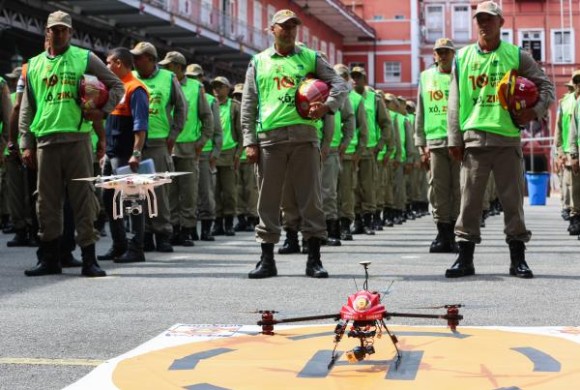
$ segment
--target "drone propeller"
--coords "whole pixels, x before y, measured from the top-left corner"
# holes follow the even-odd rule
[[[98,175],[100,176],[82,178],[72,179],[74,181],[90,181],[92,182],[97,181],[97,182],[113,180],[118,179],[129,176],[131,175],[116,175],[102,176]]]
[[[448,305],[431,306],[417,307],[413,307],[413,309],[415,309],[422,310],[420,309],[431,310],[443,309],[454,308],[463,308],[467,305],[461,304],[446,304]]]

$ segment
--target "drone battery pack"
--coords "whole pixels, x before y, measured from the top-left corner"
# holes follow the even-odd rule
[[[154,163],[152,159],[147,159],[141,162],[140,161],[139,167],[137,173],[140,174],[149,174],[156,173]],[[134,174],[135,172],[132,171],[129,165],[128,165],[117,168],[116,173],[118,175]]]

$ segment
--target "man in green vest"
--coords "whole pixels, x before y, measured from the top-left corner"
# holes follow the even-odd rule
[[[215,190],[216,216],[212,235],[234,236],[233,219],[236,214],[237,202],[236,173],[239,167],[242,147],[242,139],[240,115],[240,103],[230,98],[231,85],[227,77],[219,76],[212,80],[211,85],[213,93],[219,104],[221,125],[223,133],[223,140],[221,152],[216,164],[216,186]]]
[[[447,101],[451,79],[451,72],[455,50],[453,43],[449,38],[441,38],[436,41],[433,49],[435,65],[421,73],[417,97],[418,107],[416,112],[415,133],[415,143],[419,149],[422,165],[429,169],[431,177],[429,188],[429,197],[432,208],[433,217],[438,233],[428,250],[432,253],[449,253],[455,251],[455,237],[453,229],[459,213],[460,199],[460,185],[459,181],[460,163],[449,155],[447,133]]]
[[[570,184],[569,180],[566,180],[564,172],[568,161],[563,154],[559,154],[556,149],[556,155],[554,156],[553,171],[557,174],[560,185],[561,211],[562,220],[569,221],[570,217],[571,198],[570,189]],[[558,99],[557,115],[561,109],[562,100],[569,94],[574,94],[575,88],[572,79],[565,83],[567,90],[559,101]],[[562,136],[560,135],[556,136],[558,131],[557,120],[554,132],[554,136],[556,141]]]
[[[216,164],[221,152],[223,140],[223,132],[220,117],[220,108],[217,99],[204,88],[204,92],[212,113],[213,123],[213,130],[212,135],[208,141],[203,146],[199,161],[199,168],[200,172],[198,190],[197,216],[201,221],[201,237],[196,236],[198,231],[194,230],[194,239],[201,238],[202,241],[215,241],[215,237],[212,234],[212,225],[215,219],[216,207],[215,198],[216,176],[217,171]],[[191,77],[202,83],[204,75],[203,68],[198,64],[189,64],[186,70],[186,76]]]
[[[279,215],[284,185],[289,185],[295,189],[296,206],[300,213],[301,231],[309,249],[305,275],[316,278],[325,278],[329,275],[322,265],[320,254],[321,240],[327,237],[324,215],[321,203],[320,153],[315,122],[327,114],[336,112],[346,96],[347,88],[328,63],[319,57],[316,52],[303,46],[296,46],[297,27],[301,22],[294,12],[284,9],[274,14],[270,26],[274,39],[274,45],[253,57],[246,73],[242,104],[242,128],[247,156],[250,161],[258,164],[259,189],[258,212],[261,222],[256,228],[257,241],[261,243],[262,255],[255,269],[249,273],[249,278],[264,278],[276,276],[277,272],[274,257],[274,244],[279,241],[281,230]],[[294,99],[299,84],[309,73],[330,84],[330,94],[326,101],[311,104],[308,117],[303,119],[298,113]]]
[[[254,170],[254,164],[248,162],[247,156],[244,148],[242,146],[242,153],[240,159],[240,165],[238,169],[237,176],[238,195],[237,204],[237,215],[238,221],[234,228],[235,231],[254,231],[255,225],[259,224],[259,219],[257,215],[257,202],[258,196],[256,176]],[[232,98],[241,104],[243,92],[243,83],[237,83],[232,94]]]
[[[9,138],[8,134],[10,134],[10,114],[12,110],[12,103],[10,93],[10,89],[6,80],[0,77],[0,152],[3,153],[5,151],[6,143],[5,141]],[[14,231],[13,225],[9,223],[10,219],[8,200],[8,193],[6,173],[6,165],[4,161],[4,155],[0,153],[0,212],[2,220],[2,229],[10,232]]]
[[[171,241],[171,245],[194,246],[192,237],[196,222],[197,196],[197,190],[199,183],[199,159],[202,147],[213,134],[213,116],[202,85],[198,80],[186,77],[185,70],[187,65],[185,57],[177,51],[170,51],[159,64],[175,74],[180,84],[187,103],[187,119],[183,129],[176,140],[172,155],[173,164],[176,171],[191,172],[191,175],[184,175],[174,178],[169,190],[169,201],[173,234]]]
[[[157,172],[170,172],[175,170],[171,156],[176,141],[185,123],[187,110],[187,104],[180,84],[175,74],[168,70],[159,68],[157,64],[158,57],[156,48],[150,42],[140,42],[130,51],[133,55],[135,68],[134,76],[148,88],[149,96],[149,126],[146,144],[142,159],[152,159]],[[173,252],[173,248],[169,241],[173,232],[169,204],[169,186],[159,186],[154,190],[157,196],[158,216],[151,218],[146,218],[144,245],[144,251]],[[155,243],[152,239],[155,234]]]
[[[28,277],[62,273],[58,258],[59,238],[63,233],[62,206],[65,196],[65,186],[73,210],[77,235],[76,240],[82,251],[82,275],[94,277],[106,275],[96,262],[95,243],[97,239],[93,225],[98,211],[98,203],[91,183],[73,181],[74,179],[93,176],[93,156],[90,133],[92,129],[89,121],[102,120],[105,113],[110,113],[124,94],[123,84],[96,55],[87,50],[71,45],[72,31],[72,20],[69,14],[57,10],[49,15],[46,30],[48,41],[48,50],[31,59],[28,64],[27,81],[22,100],[19,116],[20,143],[23,162],[30,168],[38,167],[38,197],[37,204],[40,242],[37,265],[24,272]],[[92,74],[101,80],[109,90],[109,99],[102,108],[81,108],[78,102],[78,84],[84,73]]]
[[[353,239],[350,227],[355,218],[355,186],[359,159],[365,152],[368,139],[368,130],[366,112],[361,95],[355,92],[352,88],[349,68],[343,64],[338,64],[334,66],[335,72],[344,80],[349,90],[347,99],[344,100],[351,105],[354,115],[354,133],[341,159],[341,168],[338,179],[338,204],[340,223],[341,239],[348,241]]]
[[[416,214],[411,206],[414,199],[416,191],[416,183],[415,179],[416,163],[419,159],[419,155],[418,150],[415,146],[413,137],[414,129],[412,119],[407,110],[406,105],[406,99],[402,96],[398,95],[397,98],[399,111],[405,120],[405,145],[407,149],[406,156],[406,160],[404,169],[405,179],[405,215],[407,220],[415,220]]]
[[[392,127],[391,121],[382,98],[367,84],[367,76],[364,68],[357,66],[352,69],[350,74],[354,82],[354,91],[361,96],[366,110],[368,131],[368,138],[365,153],[359,158],[357,179],[358,184],[355,194],[355,220],[353,234],[362,234],[373,235],[372,222],[372,216],[376,208],[375,186],[376,182],[376,166],[377,156],[386,144],[388,150],[393,150]]]
[[[566,161],[563,165],[568,165],[572,172],[571,175],[568,171],[568,167],[564,168],[564,174],[569,184],[570,200],[570,208],[569,212],[570,224],[569,230],[570,234],[580,234],[580,170],[578,154],[580,120],[580,70],[576,70],[572,76],[571,81],[575,88],[573,92],[565,96],[561,101],[560,108],[558,112],[557,125],[555,135],[558,152],[558,156],[565,155],[559,159]],[[569,133],[567,137],[565,134],[565,129],[568,125]],[[569,147],[567,153],[565,147]]]
[[[532,278],[533,274],[525,259],[525,243],[531,239],[531,233],[525,226],[523,205],[524,189],[523,158],[519,128],[534,119],[543,117],[554,98],[554,87],[536,62],[528,52],[501,40],[501,28],[504,23],[502,9],[494,1],[486,1],[478,4],[474,17],[477,21],[478,41],[459,50],[455,60],[448,102],[448,143],[450,152],[456,160],[461,161],[461,200],[460,213],[455,226],[455,232],[459,247],[458,259],[446,272],[446,277],[462,277],[474,274],[473,256],[476,243],[481,243],[480,224],[482,204],[489,173],[493,172],[497,187],[498,195],[504,210],[504,230],[509,247],[511,264],[509,268],[510,275],[522,278]],[[510,113],[501,107],[496,90],[497,85],[509,70],[516,70],[519,74],[535,83],[539,92],[539,99],[535,106]]]
[[[427,171],[425,170],[420,157],[419,151],[417,148],[417,155],[414,164],[414,179],[416,189],[412,200],[413,204],[412,205],[413,210],[417,218],[424,216],[429,214],[428,189],[429,183],[428,185]],[[406,100],[405,104],[412,130],[414,132],[416,120],[416,103],[412,100]]]

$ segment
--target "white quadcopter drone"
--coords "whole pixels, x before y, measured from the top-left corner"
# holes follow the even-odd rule
[[[101,176],[73,179],[77,181],[89,181],[94,182],[95,186],[101,188],[114,190],[113,203],[113,218],[118,219],[123,218],[123,208],[128,213],[134,215],[142,214],[142,205],[138,202],[146,199],[150,218],[156,217],[158,213],[157,197],[154,191],[156,187],[173,182],[171,177],[189,174],[192,172],[166,172],[164,173],[140,174],[129,174],[105,176]],[[127,207],[123,207],[125,201],[131,202]]]

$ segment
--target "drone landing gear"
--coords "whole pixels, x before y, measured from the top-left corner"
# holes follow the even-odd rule
[[[345,353],[349,363],[355,363],[364,360],[366,357],[375,353],[374,344],[375,337],[381,339],[383,330],[387,333],[396,351],[395,368],[398,369],[402,356],[397,346],[398,340],[396,335],[392,334],[386,325],[383,319],[379,321],[354,321],[347,334],[349,338],[358,338],[360,345]],[[331,359],[327,367],[330,370],[340,355],[335,352],[346,331],[349,321],[346,322],[337,324],[335,329],[334,350],[333,348]]]

